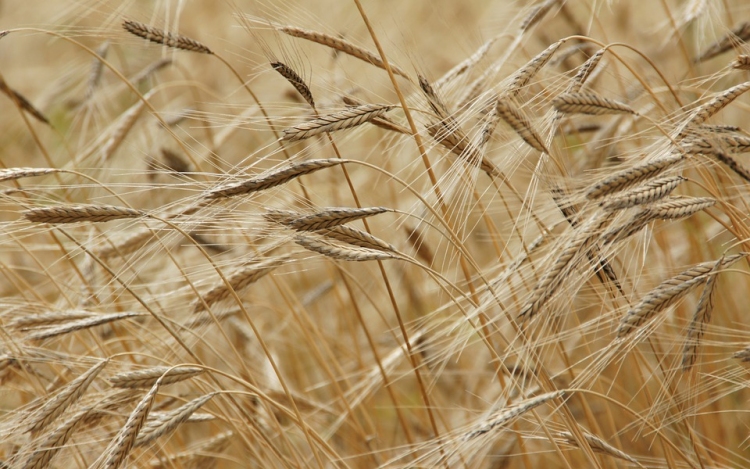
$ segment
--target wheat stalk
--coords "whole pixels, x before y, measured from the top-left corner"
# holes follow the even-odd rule
[[[622,319],[617,331],[617,338],[625,337],[650,319],[682,298],[695,286],[704,282],[709,274],[716,269],[727,267],[748,255],[747,252],[724,257],[717,262],[707,262],[693,266],[677,275],[664,281],[645,296],[641,300],[636,306],[630,309]]]
[[[59,450],[63,448],[65,444],[75,431],[79,425],[85,422],[86,416],[94,411],[93,407],[87,407],[78,410],[46,436],[38,443],[37,447],[23,463],[20,467],[24,469],[40,469],[47,468],[49,463]]]
[[[335,158],[330,159],[321,159],[298,162],[263,175],[258,176],[245,181],[233,183],[216,188],[207,193],[205,197],[209,199],[225,198],[264,190],[280,185],[284,184],[296,178],[316,171],[345,163],[346,160]]]
[[[397,254],[380,250],[357,247],[350,245],[344,245],[332,242],[322,237],[315,237],[304,235],[299,235],[295,237],[295,242],[304,248],[331,258],[339,260],[352,261],[365,261],[378,260],[397,259],[401,258]]]
[[[67,223],[90,222],[103,222],[127,218],[135,218],[145,215],[142,211],[126,207],[122,207],[106,205],[66,205],[68,206],[47,207],[30,209],[23,212],[22,213],[27,220],[31,222],[56,224]]]
[[[353,221],[392,211],[394,210],[384,207],[346,208],[328,208],[316,213],[300,217],[287,221],[281,222],[285,225],[299,231],[314,231],[341,225]]]
[[[319,116],[311,120],[284,130],[282,139],[288,141],[297,141],[309,138],[321,134],[350,128],[358,126],[371,120],[376,117],[380,117],[393,108],[393,106],[382,104],[366,104],[356,107],[350,107],[344,110],[331,114]]]
[[[48,119],[37,109],[21,94],[8,86],[4,79],[0,76],[0,91],[8,96],[17,106],[30,114],[36,119],[44,124],[51,125]]]
[[[536,150],[543,153],[548,153],[548,152],[541,138],[532,127],[530,122],[526,116],[517,108],[512,104],[508,98],[499,98],[497,102],[496,108],[499,116],[530,146]]]
[[[587,432],[583,432],[583,435],[586,442],[594,452],[611,456],[628,461],[640,467],[643,467],[636,459],[621,451],[602,440],[602,439]],[[557,435],[564,439],[566,443],[572,446],[579,447],[579,444],[571,432],[561,432]]]
[[[227,277],[226,282],[222,281],[218,283],[214,286],[195,303],[193,310],[194,313],[198,313],[208,307],[229,297],[232,291],[238,292],[251,285],[287,260],[289,256],[282,256],[274,258],[268,259],[259,262],[245,265]]]
[[[716,203],[716,199],[708,198],[674,197],[657,203],[638,212],[629,220],[625,223],[605,233],[602,237],[604,243],[609,244],[623,240],[633,235],[642,229],[650,222],[658,219],[667,220],[675,220],[687,217],[712,206]]]
[[[464,441],[471,440],[488,433],[498,427],[506,424],[523,414],[551,400],[561,398],[565,395],[565,391],[561,390],[547,393],[531,398],[526,399],[518,403],[503,409],[495,413],[487,418],[488,422],[478,426],[478,428],[467,433],[464,437]]]
[[[55,396],[47,400],[41,408],[33,415],[26,431],[34,433],[38,432],[42,430],[59,416],[69,407],[77,401],[85,392],[87,388],[109,361],[105,359],[94,366],[60,390]]]
[[[310,89],[303,79],[289,66],[281,62],[273,62],[271,64],[272,68],[285,78],[298,92],[313,109],[315,109],[315,103]]]
[[[187,420],[191,415],[214,397],[217,393],[211,393],[197,398],[170,412],[165,415],[154,418],[151,412],[152,417],[147,420],[139,433],[134,445],[136,447],[145,445],[175,430],[179,425]]]
[[[163,385],[171,384],[186,380],[203,373],[206,370],[202,367],[190,366],[168,367],[164,366],[158,366],[140,370],[120,373],[109,378],[109,382],[113,387],[130,389],[152,387],[158,380]]]
[[[572,114],[606,115],[607,114],[637,114],[634,110],[628,106],[620,102],[599,96],[593,93],[565,93],[558,96],[552,100],[552,105],[558,112]]]
[[[527,15],[521,22],[519,29],[520,32],[524,32],[542,20],[545,15],[556,5],[560,3],[560,0],[546,0],[533,7],[531,11]]]
[[[732,67],[739,70],[750,70],[750,55],[738,55],[734,61],[731,64]]]
[[[614,195],[601,202],[602,209],[610,211],[624,209],[653,202],[668,196],[677,186],[686,179],[681,176],[670,176],[649,181],[644,184]]]
[[[609,194],[625,189],[645,180],[649,179],[674,166],[685,158],[682,154],[673,153],[666,156],[654,159],[615,173],[592,186],[586,193],[587,199],[597,199]]]
[[[95,462],[93,466],[105,469],[117,469],[123,464],[134,445],[140,430],[145,423],[159,389],[162,384],[162,380],[160,377],[153,385],[147,394],[141,400],[130,415],[120,431],[104,451],[102,455],[104,462],[100,465]]]
[[[534,57],[526,64],[514,73],[509,79],[509,83],[506,89],[507,93],[515,97],[530,81],[549,61],[555,53],[567,40],[563,39],[552,44]]]
[[[342,39],[323,33],[304,29],[292,26],[284,26],[278,25],[276,29],[290,36],[305,39],[331,48],[374,65],[385,70],[384,62],[375,54],[369,51]],[[409,75],[398,67],[391,64],[389,65],[393,73],[409,79]]]
[[[696,126],[700,125],[731,103],[737,98],[750,89],[750,81],[735,86],[724,91],[694,110],[684,125],[683,129],[689,126]],[[685,132],[683,130],[681,134]]]
[[[53,168],[41,168],[19,167],[11,168],[0,169],[0,182],[15,180],[23,178],[40,176],[53,173],[60,172],[61,170]]]
[[[118,313],[102,314],[70,322],[53,327],[43,328],[39,330],[33,329],[34,332],[27,336],[27,340],[42,340],[73,332],[124,319],[143,316],[147,315],[147,313],[131,312]]]
[[[585,82],[602,59],[604,54],[607,50],[607,48],[600,49],[593,55],[581,66],[576,74],[571,81],[566,90],[566,93],[579,93]]]
[[[210,54],[214,53],[206,46],[197,41],[182,35],[169,33],[162,30],[145,24],[130,20],[125,20],[122,25],[125,30],[134,35],[148,40],[155,43],[164,45],[168,47],[201,53]]]
[[[697,351],[706,326],[710,320],[714,305],[714,299],[715,287],[717,283],[719,269],[723,259],[721,259],[715,263],[714,267],[709,274],[698,304],[688,327],[686,341],[683,350],[682,368],[684,372],[688,371],[695,363],[697,358]]]
[[[698,63],[708,60],[721,54],[731,49],[737,44],[750,39],[750,22],[743,22],[737,26],[717,41],[709,46],[693,60]]]

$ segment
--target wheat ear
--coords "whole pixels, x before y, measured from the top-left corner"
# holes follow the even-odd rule
[[[142,216],[143,212],[132,208],[104,205],[68,205],[64,206],[36,208],[22,212],[25,218],[32,222],[57,224],[66,223],[89,222],[103,222],[127,218],[134,218]]]
[[[481,425],[476,429],[469,432],[463,437],[464,441],[471,440],[488,433],[497,427],[505,425],[519,416],[549,401],[563,397],[566,391],[554,391],[531,398],[526,399],[516,404],[503,409],[488,417],[488,422]]]
[[[533,7],[531,11],[527,15],[521,22],[519,29],[520,32],[524,32],[542,20],[547,13],[556,5],[560,3],[560,0],[546,0]]]
[[[170,367],[162,366],[158,366],[145,369],[117,374],[109,378],[109,381],[112,386],[119,388],[144,388],[153,386],[158,380],[163,385],[171,384],[186,380],[203,373],[205,369],[201,367],[189,366]]]
[[[334,259],[348,261],[365,261],[378,260],[397,259],[401,258],[397,254],[380,250],[359,247],[332,242],[325,238],[321,237],[315,237],[304,235],[299,235],[295,238],[295,242],[306,249]]]
[[[19,167],[14,168],[0,169],[0,182],[20,179],[23,178],[40,176],[53,173],[60,172],[61,170],[53,168],[41,168]]]
[[[720,259],[709,274],[698,304],[688,327],[686,341],[683,350],[682,368],[684,372],[688,371],[695,363],[697,359],[697,351],[706,326],[710,320],[714,305],[714,295],[718,277],[718,270],[722,263],[722,259]]]
[[[309,87],[301,77],[289,66],[280,62],[273,62],[270,66],[286,79],[298,92],[313,109],[315,109],[315,104],[312,93]]]
[[[264,260],[260,262],[245,265],[227,277],[227,283],[222,281],[218,283],[213,287],[196,302],[192,312],[196,313],[202,311],[206,308],[229,297],[232,291],[238,292],[254,283],[287,260],[289,256],[283,256]]]
[[[734,28],[724,36],[714,43],[709,46],[693,60],[697,63],[705,61],[717,56],[731,49],[738,43],[746,41],[750,38],[750,22],[743,22]]]
[[[363,104],[365,105],[354,107],[350,107],[344,110],[331,114],[319,116],[311,120],[284,130],[282,139],[288,141],[297,141],[309,138],[324,133],[347,129],[361,125],[377,117],[381,117],[394,107],[390,105],[380,104]]]
[[[84,97],[84,102],[92,97],[100,81],[103,69],[103,63],[101,59],[106,58],[107,53],[110,45],[109,41],[104,41],[95,51],[97,58],[92,59],[91,68]]]
[[[604,115],[611,114],[637,114],[634,110],[625,104],[620,102],[599,96],[593,93],[565,93],[558,96],[552,100],[552,105],[558,112],[570,114]]]
[[[602,59],[604,54],[608,50],[605,48],[600,49],[585,62],[579,69],[566,90],[566,93],[579,93],[585,82]]]
[[[696,126],[700,125],[731,103],[737,98],[750,89],[750,81],[735,86],[724,91],[702,105],[692,112],[684,127],[691,126]]]
[[[129,318],[143,316],[147,315],[147,313],[131,312],[118,313],[102,314],[62,324],[58,326],[38,329],[32,329],[35,331],[27,336],[27,340],[42,340],[77,331],[105,324],[111,322]]]
[[[731,64],[732,67],[739,70],[750,70],[750,55],[739,55]]]
[[[533,58],[526,64],[518,70],[510,77],[508,85],[506,89],[509,95],[516,96],[530,81],[549,61],[555,53],[567,40],[563,39],[552,44]]]
[[[617,338],[625,337],[657,314],[670,306],[686,295],[692,288],[706,280],[707,275],[716,269],[724,268],[745,257],[749,253],[740,253],[723,258],[717,262],[708,262],[696,265],[663,282],[641,299],[637,305],[628,311],[622,319],[617,331]]]
[[[346,208],[340,208],[328,208],[316,213],[296,218],[282,223],[287,226],[299,231],[314,231],[341,225],[353,221],[392,211],[394,210],[384,207]]]
[[[331,48],[374,65],[385,70],[385,66],[379,56],[369,51],[342,39],[323,33],[304,29],[292,26],[277,26],[276,29],[290,36],[308,40]],[[409,75],[399,68],[391,64],[390,67],[393,73],[409,79]]]
[[[79,426],[85,422],[87,416],[94,411],[93,407],[87,407],[77,411],[42,439],[37,446],[37,449],[33,451],[25,461],[21,467],[24,469],[40,469],[47,468],[52,459],[65,444]]]
[[[169,33],[157,28],[138,22],[129,20],[125,20],[122,25],[125,30],[132,34],[150,41],[159,44],[174,48],[201,53],[210,54],[214,53],[206,46],[197,41],[182,35]]]
[[[37,109],[22,95],[14,89],[10,88],[2,77],[0,77],[0,91],[7,95],[17,106],[30,114],[36,119],[44,124],[51,125],[48,119]]]
[[[395,247],[384,241],[366,232],[350,226],[342,225],[332,227],[323,229],[316,231],[321,235],[356,246],[365,248],[392,252],[396,251]]]
[[[35,314],[27,314],[12,319],[7,322],[7,327],[23,331],[27,331],[32,327],[46,326],[63,322],[73,321],[93,317],[96,313],[84,310],[70,310],[68,311],[59,311]]]
[[[583,432],[584,438],[593,451],[601,454],[605,454],[613,457],[628,461],[640,467],[643,467],[636,459],[610,445],[601,439],[587,432]],[[578,443],[571,432],[561,432],[557,435],[564,439],[566,443],[572,446],[579,447]]]
[[[170,412],[165,415],[158,418],[152,418],[146,421],[137,438],[134,444],[136,447],[145,445],[175,430],[180,424],[184,422],[200,408],[213,398],[217,393],[211,393],[197,398]]]
[[[206,468],[211,466],[212,459],[227,448],[234,434],[231,430],[219,434],[192,447],[185,451],[175,454],[163,459],[153,460],[149,464],[153,469],[164,467],[170,468],[176,467]]]
[[[443,75],[440,79],[436,80],[434,84],[436,88],[440,88],[464,73],[475,65],[486,56],[492,46],[499,38],[499,36],[494,36],[487,41],[481,46],[470,56],[455,66]]]
[[[34,414],[28,427],[27,431],[35,433],[42,430],[59,416],[82,396],[91,383],[107,364],[109,360],[104,360],[94,366],[60,390],[55,396],[47,400],[43,406]]]
[[[162,379],[158,379],[153,385],[147,394],[141,400],[129,416],[121,430],[104,451],[101,457],[106,457],[102,465],[93,464],[104,469],[117,469],[123,464],[134,445],[140,430],[145,423],[159,389],[162,383]]]
[[[280,185],[284,184],[298,177],[323,169],[342,164],[347,161],[336,158],[331,159],[323,159],[311,160],[294,163],[286,167],[278,169],[262,175],[257,176],[246,181],[242,181],[225,185],[212,190],[206,194],[205,198],[212,199],[224,198],[265,190]]]
[[[677,153],[673,153],[666,156],[662,157],[636,165],[630,168],[617,172],[592,186],[586,193],[587,199],[596,199],[632,186],[640,182],[651,178],[672,167],[684,159],[683,155]]]
[[[602,208],[609,211],[620,210],[657,201],[666,197],[681,183],[686,179],[681,176],[671,176],[653,180],[641,185],[614,195],[601,202]]]
[[[521,110],[517,108],[511,103],[509,98],[499,98],[497,102],[496,108],[499,116],[530,146],[536,150],[543,153],[549,153],[540,136],[536,133],[527,117],[523,114]]]

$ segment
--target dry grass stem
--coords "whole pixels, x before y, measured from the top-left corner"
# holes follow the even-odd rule
[[[209,48],[195,40],[179,34],[176,35],[148,25],[130,20],[125,20],[122,25],[125,30],[134,35],[148,40],[155,43],[164,45],[168,47],[201,53],[210,54],[214,54]]]
[[[136,317],[145,316],[147,313],[131,312],[125,312],[121,313],[116,313],[102,314],[92,317],[78,320],[55,326],[36,329],[32,329],[30,334],[26,338],[31,341],[42,340],[82,330],[120,320]]]
[[[594,185],[586,192],[587,199],[597,199],[609,194],[620,191],[656,176],[666,170],[673,167],[684,159],[683,155],[677,153],[673,153],[666,156],[660,157],[647,162],[638,164],[630,168],[617,172],[612,175],[605,178]]]
[[[331,48],[374,65],[385,70],[385,66],[379,56],[367,50],[357,46],[345,40],[323,33],[304,29],[292,26],[277,26],[276,29],[290,36],[305,39]],[[390,66],[393,73],[409,79],[409,75],[401,69],[391,63]]]
[[[156,418],[149,418],[141,430],[133,446],[142,446],[150,443],[156,439],[169,433],[176,429],[179,425],[188,420],[191,415],[214,397],[218,393],[211,393],[195,399],[172,411],[163,416]]]
[[[29,432],[36,433],[42,430],[59,416],[69,407],[81,398],[91,383],[108,363],[108,360],[103,360],[64,387],[56,394],[45,402],[43,406],[31,416],[27,431]]]
[[[552,102],[555,109],[559,112],[569,114],[581,114],[596,115],[619,114],[637,114],[634,110],[628,106],[620,102],[599,96],[593,93],[566,93],[556,97]]]
[[[225,198],[264,190],[284,184],[298,177],[320,170],[345,163],[347,161],[335,158],[330,159],[323,159],[311,160],[295,163],[288,166],[250,179],[246,181],[242,181],[221,186],[208,192],[205,198],[212,199]]]
[[[130,389],[151,387],[161,378],[160,384],[164,385],[171,384],[186,380],[199,375],[205,371],[204,368],[192,366],[184,366],[174,367],[158,366],[140,370],[121,373],[110,377],[109,381],[112,386],[118,388],[126,388]]]
[[[681,176],[669,176],[649,181],[644,184],[614,195],[601,202],[602,208],[609,211],[616,210],[620,210],[653,202],[668,196],[681,183],[686,179]]]
[[[315,237],[304,235],[299,235],[295,238],[295,242],[306,249],[334,259],[348,261],[357,261],[355,262],[378,260],[398,259],[401,257],[393,253],[379,250],[340,244],[332,242],[323,237]]]
[[[708,47],[693,60],[698,63],[708,60],[732,49],[740,43],[750,39],[750,22],[743,22],[734,28],[719,40]]]
[[[637,305],[628,311],[622,319],[617,331],[617,337],[622,338],[628,335],[657,314],[675,303],[689,293],[692,288],[707,280],[707,276],[717,269],[725,268],[748,255],[746,252],[721,258],[718,262],[707,262],[696,265],[671,278],[664,281],[645,296],[641,300]]]
[[[331,114],[319,116],[309,121],[284,130],[284,135],[282,139],[288,141],[297,141],[302,140],[325,133],[356,127],[373,119],[373,118],[380,117],[393,108],[393,106],[382,104],[367,104],[357,107],[350,107],[344,110]]]
[[[103,222],[129,218],[136,218],[145,215],[142,211],[130,208],[106,205],[69,205],[63,206],[36,208],[22,212],[24,216],[29,222],[57,224],[85,222]]]
[[[280,62],[271,63],[272,68],[285,78],[298,92],[311,107],[311,108],[315,109],[315,104],[312,93],[309,87],[305,82],[292,68],[285,64]]]

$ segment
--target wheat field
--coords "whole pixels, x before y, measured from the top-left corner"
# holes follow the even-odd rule
[[[539,2],[322,0],[318,1],[34,1],[0,3],[0,207],[0,468],[235,467],[284,468],[750,468],[748,401],[750,254],[750,125],[750,5],[741,0],[543,0]]]

